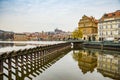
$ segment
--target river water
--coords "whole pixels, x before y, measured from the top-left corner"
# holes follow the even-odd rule
[[[37,77],[33,79],[36,80],[114,80],[114,79],[116,80],[120,80],[120,53],[116,52],[111,52],[107,51],[101,52],[100,50],[88,49],[81,49],[79,50],[73,50],[71,51],[66,55],[58,61],[52,66],[44,72],[39,76],[37,76]]]
[[[62,41],[0,41],[0,53],[14,51],[12,50],[16,51],[22,49],[32,48],[38,46],[51,45],[52,44],[65,43]]]
[[[29,76],[33,79],[31,80],[120,80],[120,52],[112,51],[108,51],[106,50],[102,51],[98,49],[93,49],[83,48],[81,49],[76,49],[78,50],[73,49],[67,52],[66,55],[61,56],[58,60],[57,58],[54,63],[51,63],[49,64],[50,66],[44,69],[41,69],[42,72],[38,75],[36,75],[36,77],[31,75]],[[6,49],[11,48],[15,48],[20,46],[26,48],[25,46],[27,46],[27,48],[32,47],[38,46],[37,41],[35,44],[31,43],[32,44],[22,45],[18,44],[20,45],[15,46],[15,44],[8,46],[9,43],[3,43],[0,44],[1,48],[0,49],[2,53],[2,49],[8,50]],[[30,79],[26,77],[23,79],[28,80]],[[55,41],[54,43],[56,43]],[[51,44],[53,44],[52,42]],[[2,45],[4,44],[4,46]],[[39,44],[40,46],[40,43]]]

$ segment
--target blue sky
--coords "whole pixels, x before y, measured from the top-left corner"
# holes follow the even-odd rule
[[[0,0],[0,29],[5,30],[17,32],[35,32],[48,31],[52,31],[56,28],[58,28],[67,31],[72,31],[78,26],[78,22],[84,14],[88,16],[93,16],[98,19],[105,13],[113,12],[117,10],[120,10],[120,0]]]

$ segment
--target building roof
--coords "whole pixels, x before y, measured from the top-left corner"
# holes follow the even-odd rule
[[[98,23],[98,21],[99,20],[95,19],[96,18],[92,16],[87,18],[89,18],[89,19],[96,23]]]
[[[27,34],[21,33],[13,33],[16,35],[25,35]]]
[[[92,21],[93,22],[98,23],[98,20],[94,18],[96,17],[91,16],[89,17],[85,15],[84,16],[83,14],[82,19],[80,19],[79,24],[80,22],[80,21],[85,17]]]
[[[99,21],[104,21],[105,19],[114,18],[119,18],[120,20],[120,10],[117,10],[117,11],[110,13],[105,13]]]

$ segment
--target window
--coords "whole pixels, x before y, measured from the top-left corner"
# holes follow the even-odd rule
[[[100,34],[103,35],[103,32]]]
[[[108,32],[106,32],[106,35],[108,35]]]
[[[107,25],[106,28],[107,30]]]
[[[111,30],[111,34],[112,36],[112,32]]]
[[[84,35],[86,32],[85,28],[83,31]]]
[[[112,25],[110,25],[111,30],[112,29]]]
[[[92,29],[93,34],[95,31],[95,29]]]
[[[98,34],[101,36],[101,33]]]
[[[99,26],[98,29],[101,29],[101,26]]]
[[[120,28],[120,24],[118,24],[118,28]]]
[[[103,28],[101,25],[101,30]]]

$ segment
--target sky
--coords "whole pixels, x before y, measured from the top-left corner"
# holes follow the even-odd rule
[[[107,13],[114,12],[117,10],[120,10],[120,0],[0,0],[0,30],[3,30],[17,32],[34,32],[49,31],[53,31],[57,28],[62,30],[65,31],[72,31],[78,27],[78,23],[79,21],[82,17],[84,15],[90,16],[94,16],[96,19],[100,19],[101,18],[103,14]]]

